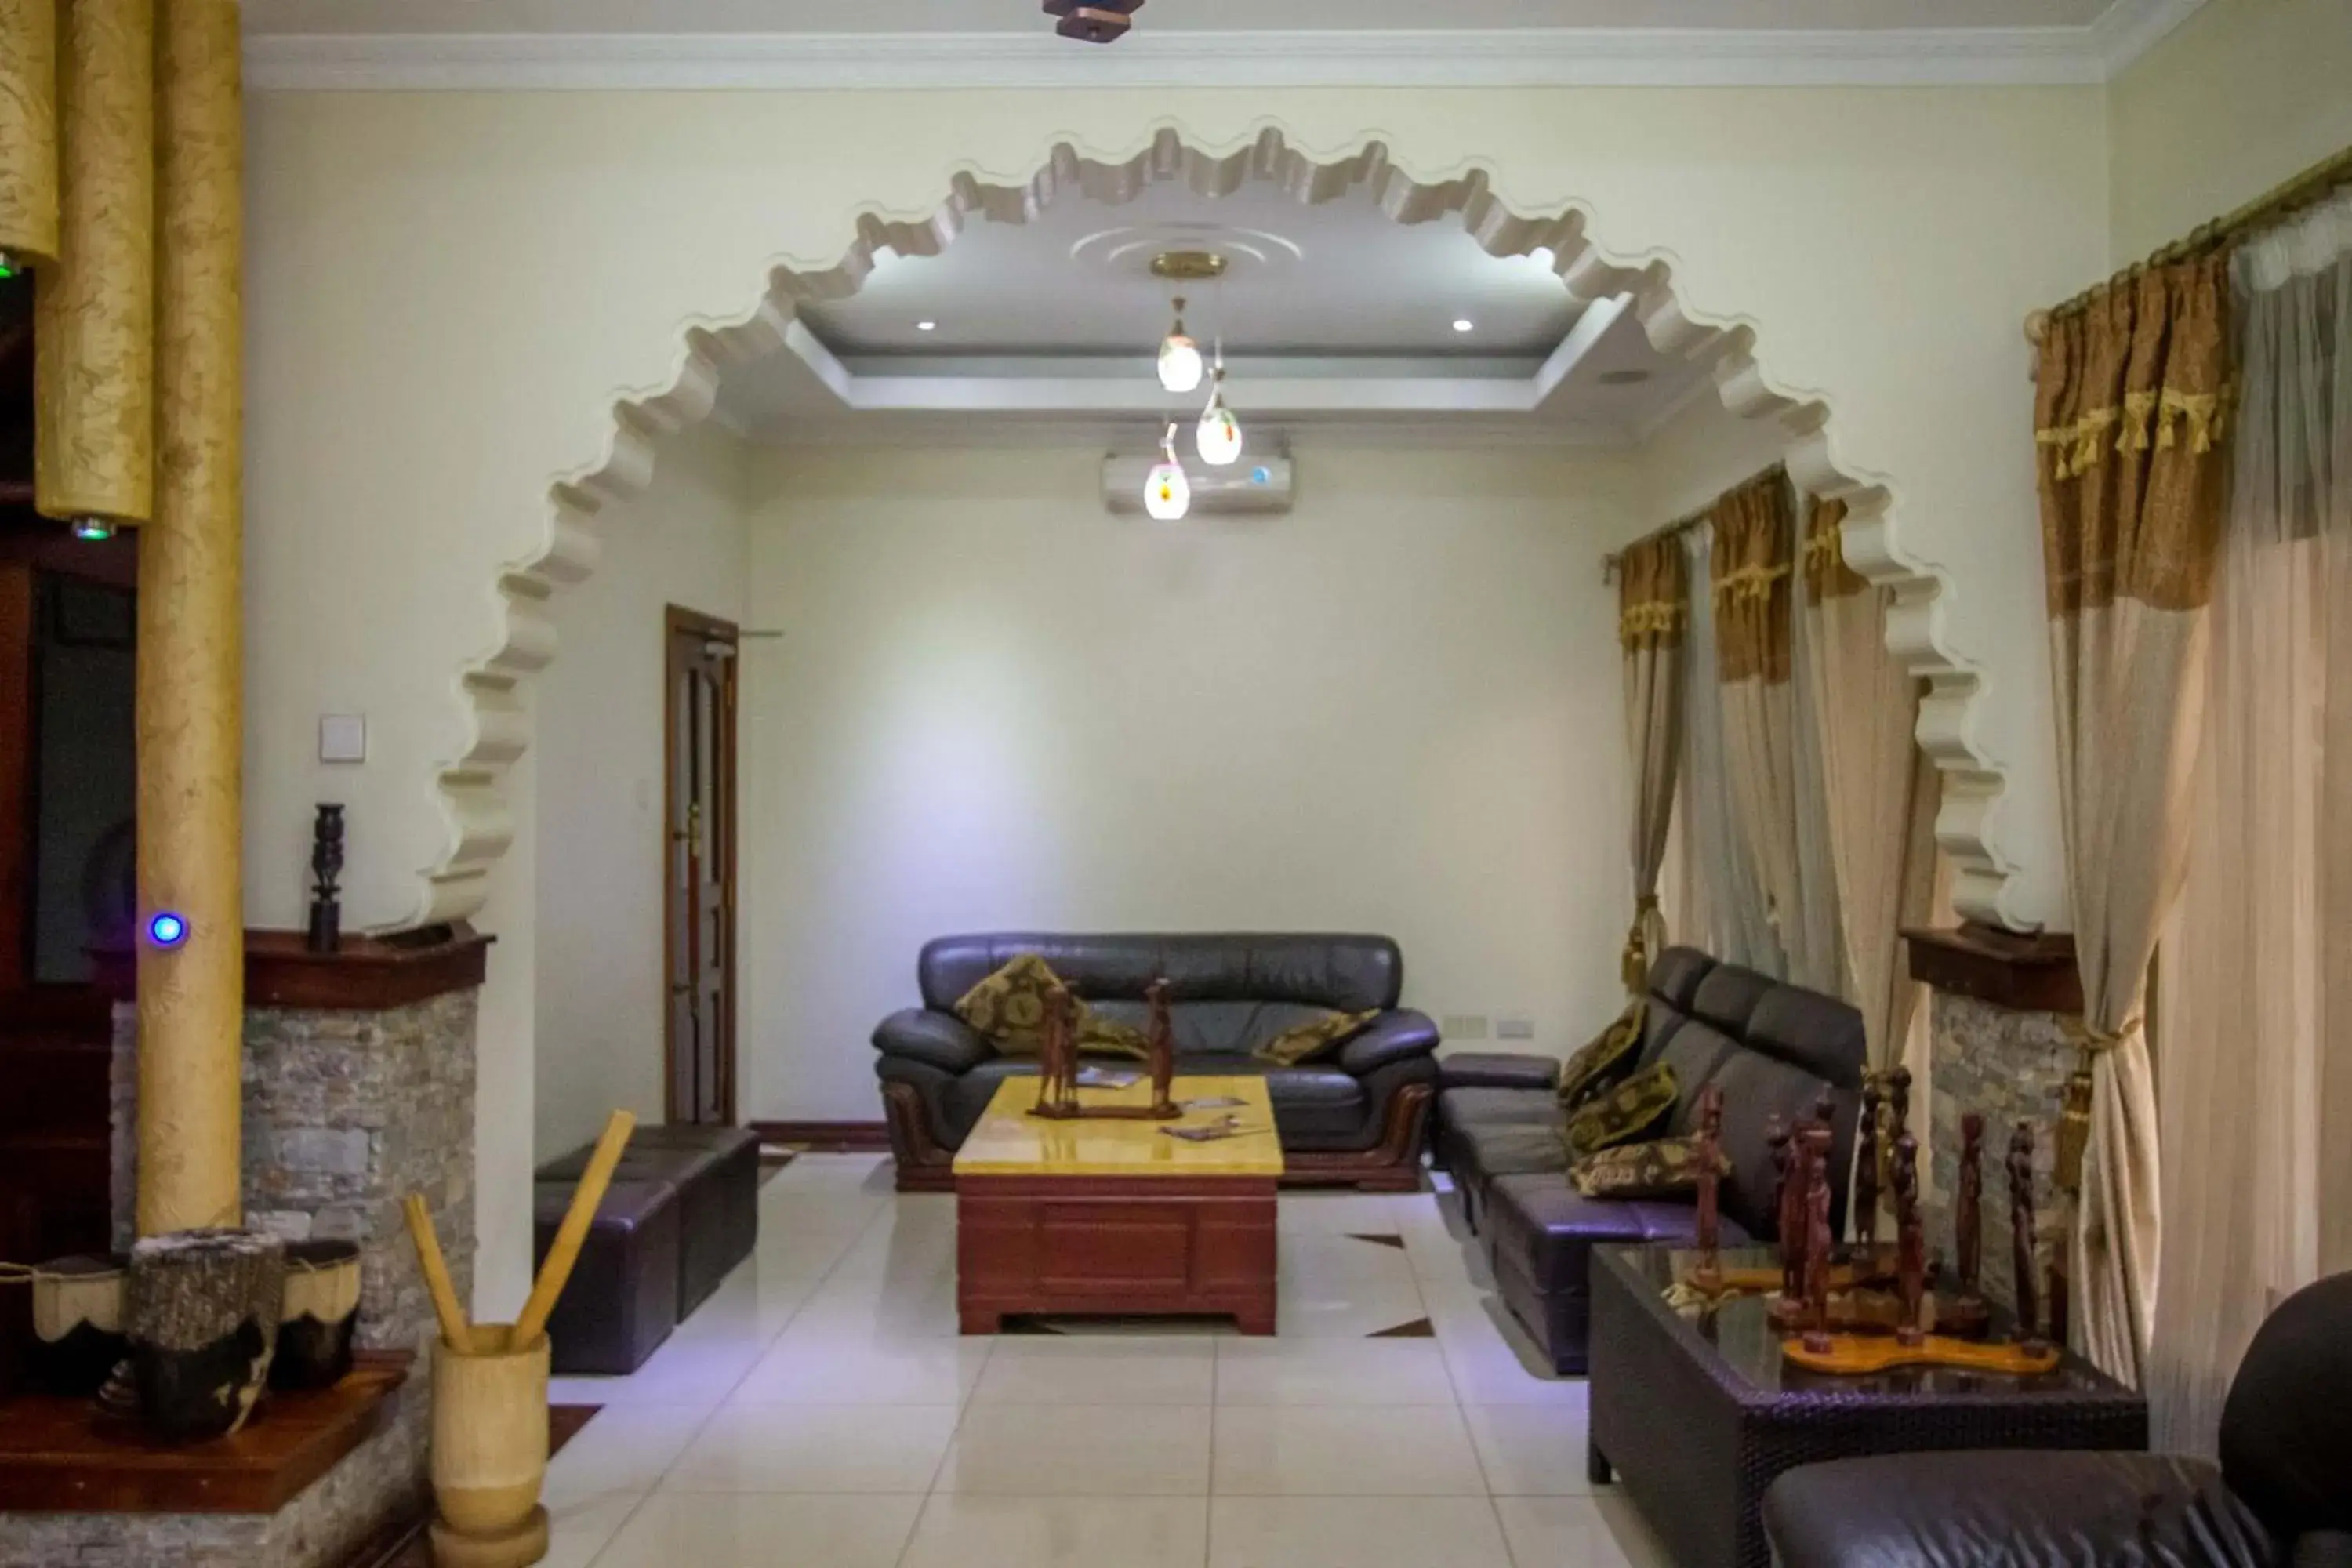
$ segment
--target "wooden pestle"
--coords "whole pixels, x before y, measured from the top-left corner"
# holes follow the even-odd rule
[[[633,1113],[616,1110],[609,1118],[511,1335],[510,1346],[519,1349],[530,1346],[541,1334],[575,1265],[589,1229],[635,1122]]]

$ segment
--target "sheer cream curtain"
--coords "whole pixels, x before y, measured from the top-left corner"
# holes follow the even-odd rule
[[[1790,978],[1800,984],[1852,1000],[1854,980],[1843,944],[1840,890],[1835,873],[1826,735],[1833,715],[1825,710],[1821,685],[1822,666],[1832,651],[1823,646],[1819,623],[1804,612],[1801,592],[1792,585],[1790,626],[1792,673],[1792,716],[1795,731],[1793,780],[1801,937],[1793,945]]]
[[[2234,470],[2217,589],[2205,739],[2195,777],[2187,877],[2159,966],[2158,1040],[2166,1237],[2147,1382],[2157,1447],[2211,1455],[2223,1396],[2252,1333],[2278,1299],[2323,1274],[2352,1268],[2352,195],[2243,246],[2231,265],[2241,395],[2231,437]]]
[[[2085,1149],[2075,1184],[2070,1252],[2074,1340],[2105,1371],[2137,1384],[2150,1341],[2161,1243],[2156,1084],[2142,1015],[2151,956],[2185,872],[2189,828],[2187,805],[2201,722],[2210,605],[2225,495],[2226,452],[2220,442],[2228,303],[2222,261],[2208,258],[2153,268],[2096,293],[2084,308],[2052,318],[2041,341],[2036,420],[2062,818],[2085,1014],[2069,1024],[2084,1059]]]
[[[1768,901],[1731,794],[1724,735],[1722,684],[1717,646],[1717,624],[1711,593],[1694,591],[1682,669],[1685,681],[1685,750],[1677,811],[1679,862],[1677,937],[1723,960],[1777,976],[1787,974],[1787,963],[1772,930]],[[1681,534],[1689,582],[1706,582],[1713,553],[1712,524],[1702,522]]]

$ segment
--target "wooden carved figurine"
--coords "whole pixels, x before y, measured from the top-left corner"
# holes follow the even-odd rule
[[[1879,1214],[1879,1179],[1880,1119],[1884,1079],[1877,1073],[1864,1074],[1859,1126],[1859,1147],[1854,1177],[1854,1231],[1864,1259],[1868,1258],[1876,1243]]]
[[[1720,1153],[1724,1093],[1719,1084],[1709,1083],[1701,1092],[1696,1152],[1698,1167],[1695,1234],[1699,1258],[1696,1282],[1702,1290],[1713,1291],[1720,1288],[1721,1273],[1719,1252]]]
[[[1775,1215],[1782,1274],[1781,1296],[1793,1302],[1801,1298],[1801,1226],[1800,1220],[1802,1184],[1800,1163],[1801,1148],[1791,1129],[1776,1114],[1768,1120],[1766,1135],[1778,1178]]]
[[[1147,1055],[1147,1065],[1152,1097],[1151,1115],[1171,1120],[1182,1114],[1173,1100],[1174,1056],[1169,984],[1163,976],[1154,980],[1145,994],[1150,1006]]]
[[[1907,1130],[1913,1077],[1909,1068],[1897,1066],[1887,1074],[1888,1098],[1890,1117],[1889,1136],[1898,1136]]]
[[[1077,1113],[1076,1082],[1076,1046],[1072,1027],[1073,1001],[1066,988],[1056,985],[1046,993],[1045,1027],[1039,1062],[1040,1090],[1034,1115],[1066,1119]]]
[[[1984,1119],[1980,1113],[1969,1112],[1961,1120],[1963,1144],[1958,1162],[1958,1188],[1954,1207],[1955,1247],[1960,1299],[1963,1309],[1972,1311],[1980,1307],[1982,1154]]]
[[[1896,1214],[1898,1276],[1902,1316],[1896,1333],[1905,1344],[1921,1343],[1926,1331],[1922,1319],[1927,1268],[1924,1224],[1919,1200],[1916,1138],[1906,1130],[1895,1139],[1894,1174]]]
[[[1811,1127],[1804,1133],[1801,1157],[1805,1171],[1804,1222],[1804,1293],[1807,1309],[1806,1344],[1826,1350],[1830,1326],[1829,1300],[1833,1237],[1830,1221],[1831,1194],[1828,1163],[1831,1134],[1825,1127]]]
[[[2020,1121],[2013,1131],[2006,1163],[2009,1183],[2012,1227],[2016,1311],[2019,1337],[2029,1347],[2041,1344],[2033,1160],[2034,1136],[2031,1123]]]

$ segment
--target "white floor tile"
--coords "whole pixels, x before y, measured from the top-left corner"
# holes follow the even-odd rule
[[[548,1556],[541,1560],[542,1568],[588,1568],[645,1499],[641,1492],[601,1492],[582,1500],[561,1501],[551,1497],[543,1500],[551,1518]]]
[[[934,1495],[926,1505],[900,1568],[1201,1568],[1206,1552],[1208,1503],[1203,1499],[1145,1497],[997,1497],[944,1494]]]
[[[1213,1487],[1217,1496],[1339,1497],[1486,1496],[1484,1480],[1459,1413],[1452,1406],[1297,1406],[1220,1408],[1215,1412]]]
[[[1012,1336],[999,1340],[972,1395],[975,1403],[1049,1405],[1206,1405],[1213,1399],[1218,1340],[1209,1337],[1108,1335],[1101,1336]]]
[[[948,1406],[731,1406],[719,1412],[690,1445],[662,1483],[663,1490],[696,1492],[925,1493],[929,1489],[954,1432],[958,1411]]]
[[[598,1561],[598,1568],[895,1568],[922,1502],[918,1496],[703,1496],[670,1493],[653,1496],[627,1521]]]
[[[1233,1339],[1218,1343],[1216,1404],[1223,1405],[1454,1404],[1453,1386],[1439,1348],[1433,1340],[1321,1339]]]
[[[1211,1412],[1207,1407],[974,1405],[969,1406],[940,1477],[940,1490],[1013,1496],[1069,1495],[1204,1496],[1209,1489]]]
[[[1307,1192],[1282,1194],[1277,1205],[1277,1225],[1283,1232],[1346,1236],[1360,1234],[1393,1235],[1399,1233],[1400,1220],[1391,1195],[1341,1192]]]
[[[1586,1477],[1587,1409],[1582,1401],[1554,1405],[1468,1405],[1463,1411],[1491,1492],[1497,1496],[1580,1496],[1592,1489]]]
[[[763,1345],[752,1339],[682,1337],[675,1333],[635,1373],[618,1377],[559,1378],[551,1380],[551,1400],[555,1403],[579,1403],[604,1405],[648,1405],[713,1409],[742,1379],[761,1356]]]
[[[788,1330],[751,1370],[735,1394],[734,1405],[958,1405],[971,1394],[992,1347],[992,1340],[911,1339],[877,1342]]]
[[[550,1461],[542,1500],[551,1510],[609,1494],[641,1493],[652,1489],[709,1417],[709,1410],[694,1405],[621,1405],[601,1409]]]
[[[1591,1499],[1580,1497],[1510,1497],[1495,1500],[1516,1568],[1634,1568],[1606,1517]]]
[[[1485,1498],[1218,1497],[1211,1504],[1209,1568],[1511,1568],[1511,1561],[1492,1506]]]

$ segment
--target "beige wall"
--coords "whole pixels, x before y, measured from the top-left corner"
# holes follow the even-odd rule
[[[561,653],[538,687],[534,754],[538,784],[535,1119],[539,1158],[548,1158],[592,1137],[614,1108],[656,1121],[664,1113],[662,1067],[665,998],[662,844],[666,607],[674,605],[742,625],[748,554],[743,447],[713,426],[662,443],[650,489],[611,518],[600,570],[551,607]]]
[[[826,1119],[877,1116],[868,1034],[889,1010],[914,1004],[916,951],[926,938],[962,930],[1362,930],[1393,934],[1406,952],[1407,1001],[1433,1014],[1528,1015],[1546,1051],[1580,1044],[1616,1004],[1614,964],[1628,899],[1614,600],[1599,566],[1633,513],[1626,463],[1520,453],[1363,452],[1299,449],[1299,508],[1285,516],[1155,524],[1103,510],[1097,451],[790,454],[753,526],[751,618],[784,634],[747,654],[744,777],[747,1114]]]
[[[2208,0],[2201,9],[2117,79],[2109,89],[2108,120],[2113,164],[2110,195],[2113,262],[2124,266],[2352,143],[2352,5],[2344,0]]]
[[[485,917],[500,939],[485,1004],[480,1211],[484,1310],[519,1295],[529,1252],[528,1158],[493,1142],[532,1122],[535,816],[529,773],[455,820],[436,780],[462,757],[512,757],[530,740],[529,692],[480,711],[467,698],[469,668],[527,672],[545,641],[496,586],[556,541],[550,483],[604,466],[617,400],[670,389],[686,362],[685,331],[750,310],[775,262],[823,268],[840,258],[862,213],[932,214],[959,172],[1024,180],[1065,140],[1108,158],[1135,154],[1166,124],[1200,145],[1240,150],[1269,124],[1327,157],[1380,140],[1418,178],[1486,166],[1502,200],[1530,214],[1583,203],[1600,242],[1619,257],[1664,261],[1694,314],[1750,325],[1772,384],[1828,400],[1837,461],[1888,488],[1899,550],[1950,576],[1929,628],[1935,647],[1979,667],[1987,699],[1945,741],[2005,768],[2010,786],[1986,830],[2019,872],[2000,908],[2013,919],[2060,919],[2047,695],[2019,323],[2026,309],[2075,289],[2106,262],[2105,103],[2098,89],[760,93],[256,93],[249,105],[247,878],[254,922],[296,924],[310,803],[330,786],[352,812],[348,919],[354,927],[414,920],[429,906],[425,878],[460,841],[514,846],[492,876]],[[312,760],[319,713],[367,713],[372,760],[325,783]]]
[[[1739,418],[1726,408],[1719,398],[1704,395],[1688,405],[1642,444],[1635,458],[1643,503],[1643,530],[1657,527],[1700,510],[1729,489],[1783,459],[1787,437],[1775,421]]]

